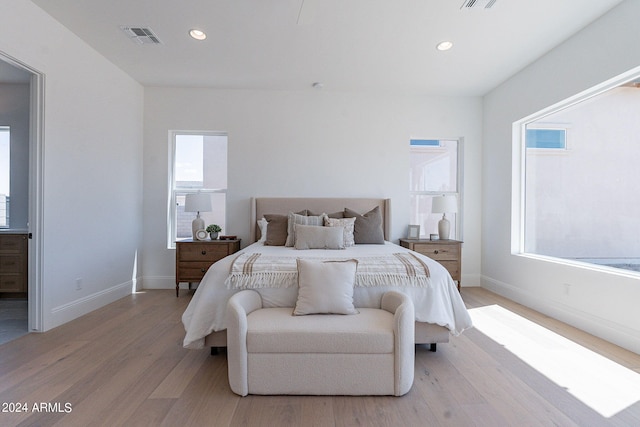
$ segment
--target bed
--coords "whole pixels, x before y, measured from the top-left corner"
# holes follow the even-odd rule
[[[357,307],[379,307],[381,297],[387,290],[396,289],[408,294],[415,303],[415,344],[430,344],[435,351],[435,344],[449,342],[449,335],[458,335],[473,325],[454,281],[445,268],[429,258],[390,242],[390,200],[373,198],[252,198],[250,230],[254,242],[240,251],[213,264],[206,273],[182,317],[186,332],[183,344],[185,348],[226,347],[226,304],[231,296],[243,289],[254,289],[260,293],[267,307],[292,307],[296,305],[297,293],[295,278],[288,269],[297,258],[333,259],[359,259],[359,268],[363,273],[354,287],[353,303]],[[265,217],[289,216],[296,212],[298,216],[316,217],[325,214],[338,215],[346,209],[355,217],[356,224],[373,224],[375,233],[379,227],[382,241],[377,244],[357,244],[337,250],[311,248],[301,251],[294,246],[283,246],[265,243],[264,229]],[[388,259],[403,265],[414,276],[399,280],[393,275],[379,271]],[[274,280],[275,274],[260,271],[259,265],[275,259],[282,263],[280,279]],[[276,227],[275,222],[269,222],[267,235],[271,237]],[[330,231],[306,227],[296,226],[295,230],[307,230]],[[379,215],[380,224],[365,222]],[[256,270],[248,274],[247,265]],[[304,239],[300,233],[295,244]],[[362,241],[362,225],[358,231]],[[389,261],[389,269],[396,267]],[[265,277],[270,279],[256,279],[256,276]]]

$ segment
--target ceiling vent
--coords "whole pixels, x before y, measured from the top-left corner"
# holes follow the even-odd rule
[[[138,44],[163,44],[160,40],[156,35],[150,28],[146,27],[134,27],[122,26],[120,27],[131,40]]]
[[[465,0],[462,6],[461,5],[461,9],[488,9],[492,7],[496,2],[496,0]]]

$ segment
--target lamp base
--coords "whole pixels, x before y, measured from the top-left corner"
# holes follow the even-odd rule
[[[449,239],[450,229],[450,222],[443,214],[443,218],[438,222],[438,231],[440,240],[447,240]]]
[[[204,230],[205,228],[205,223],[203,219],[198,215],[192,222],[192,238],[193,240],[197,240],[196,234],[198,230]]]

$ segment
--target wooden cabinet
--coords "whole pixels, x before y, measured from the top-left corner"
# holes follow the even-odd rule
[[[400,239],[400,244],[404,247],[422,254],[432,259],[437,261],[447,269],[453,280],[457,281],[459,291],[461,284],[461,247],[463,242],[454,240],[440,240],[412,239]]]
[[[0,293],[27,293],[28,289],[28,234],[10,234],[0,233]]]
[[[191,283],[200,281],[210,266],[217,261],[240,250],[240,240],[224,240],[194,241],[190,239],[176,242],[176,296],[179,297],[179,282],[186,282]]]

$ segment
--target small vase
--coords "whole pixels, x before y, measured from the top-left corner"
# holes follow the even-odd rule
[[[218,232],[211,232],[209,233],[210,235],[210,239],[212,240],[216,240],[218,237]]]

